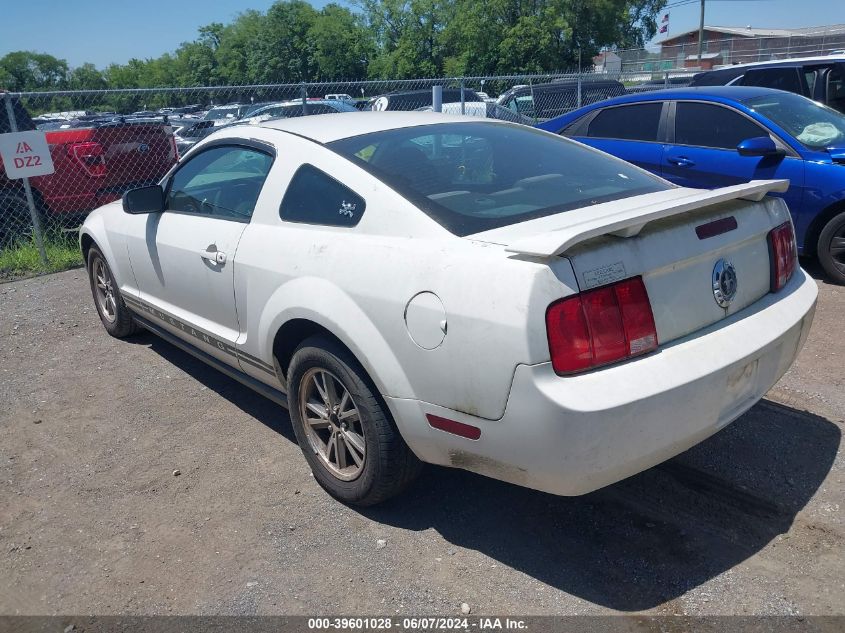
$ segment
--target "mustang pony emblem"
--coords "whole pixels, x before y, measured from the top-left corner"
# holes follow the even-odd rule
[[[719,259],[715,264],[712,275],[712,288],[714,297],[717,304],[723,308],[727,308],[736,296],[738,285],[736,271],[733,264],[723,259]]]

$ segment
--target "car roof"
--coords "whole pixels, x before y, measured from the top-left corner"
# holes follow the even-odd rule
[[[602,101],[588,106],[590,110],[609,105],[645,101],[680,99],[703,99],[712,98],[716,100],[725,99],[736,101],[743,101],[755,97],[781,93],[782,91],[769,88],[750,86],[703,86],[701,87],[692,87],[674,88],[629,94]]]
[[[539,84],[515,86],[507,91],[507,94],[514,92],[547,92],[576,90],[580,84],[583,89],[594,88],[602,88],[623,86],[623,84],[617,80],[599,79],[586,79],[580,82],[577,79],[562,78],[551,82]]]
[[[730,65],[724,65],[715,67],[712,71],[722,70],[726,70],[734,68],[741,69],[758,67],[775,66],[808,65],[830,62],[833,63],[845,62],[845,56],[839,55],[829,55],[827,56],[813,56],[775,60],[752,62]]]
[[[371,133],[403,128],[454,122],[474,124],[490,120],[477,117],[469,117],[457,115],[452,116],[434,112],[381,111],[377,112],[364,112],[329,114],[311,117],[300,117],[284,119],[273,119],[259,123],[261,127],[283,131],[305,137],[320,143],[329,143],[333,141]]]

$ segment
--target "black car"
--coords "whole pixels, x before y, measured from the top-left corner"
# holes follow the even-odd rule
[[[499,105],[534,120],[554,118],[582,106],[625,94],[626,90],[622,83],[612,80],[581,80],[580,85],[580,104],[579,100],[579,80],[565,79],[543,84],[517,86],[502,94],[497,101]]]
[[[371,98],[366,109],[377,111],[413,111],[433,105],[433,97],[431,88],[422,90],[397,91]],[[442,103],[457,103],[461,101],[461,89],[443,88],[442,93]],[[464,102],[479,102],[484,101],[476,92],[470,89],[464,89]]]
[[[673,77],[656,79],[651,80],[635,85],[626,87],[626,93],[650,92],[656,90],[689,86],[692,78],[691,74]]]
[[[845,113],[845,57],[837,56],[811,58],[800,60],[785,60],[733,66],[705,72],[695,75],[691,84],[692,87],[733,85],[767,87],[795,93],[815,100],[841,112]]]

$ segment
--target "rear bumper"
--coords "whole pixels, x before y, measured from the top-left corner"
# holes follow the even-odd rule
[[[504,416],[493,422],[416,400],[386,398],[411,449],[426,462],[463,468],[509,482],[560,495],[580,495],[615,482],[673,457],[718,431],[753,406],[786,372],[804,343],[813,319],[817,295],[816,283],[799,268],[787,287],[713,326],[665,346],[649,356],[574,377],[558,377],[549,363],[517,366]],[[425,414],[437,415],[481,428],[481,439],[469,440],[429,427]]]

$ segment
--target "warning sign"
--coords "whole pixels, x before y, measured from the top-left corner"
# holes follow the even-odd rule
[[[45,133],[37,131],[28,131],[15,133],[0,134],[0,153],[5,171],[9,179],[15,179],[50,174],[55,171]]]

